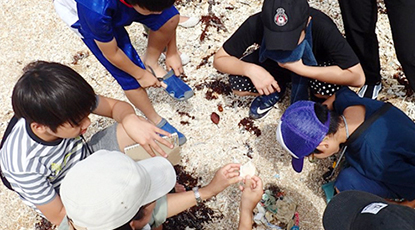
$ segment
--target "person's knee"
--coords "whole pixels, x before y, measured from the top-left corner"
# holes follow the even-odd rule
[[[342,170],[339,174],[334,185],[336,189],[340,192],[350,190],[356,190],[358,186],[359,182],[356,179],[356,178],[355,174],[346,169],[347,170]]]
[[[168,20],[158,31],[161,32],[173,31],[176,30],[177,27],[180,19],[180,15],[178,14]]]

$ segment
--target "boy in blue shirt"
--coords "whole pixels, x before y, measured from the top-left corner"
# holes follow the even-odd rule
[[[166,75],[166,71],[157,63],[162,50],[167,49],[165,62],[168,69],[174,70],[174,74],[178,76],[184,72],[176,43],[176,28],[179,22],[179,13],[173,5],[175,0],[57,0],[54,2],[57,13],[82,39],[91,51],[117,81],[124,91],[128,99],[153,123],[170,133],[177,132],[179,136],[179,143],[183,145],[186,141],[185,136],[179,132],[157,113],[152,105],[145,88],[150,87],[167,87],[154,76],[161,78]],[[134,22],[139,22],[150,28],[147,47],[143,60],[139,57],[130,40],[129,35],[124,27]],[[152,73],[146,70],[147,66]]]
[[[403,199],[402,204],[415,208],[415,186],[414,182],[415,172],[415,124],[404,112],[393,106],[381,115],[356,138],[346,146],[345,157],[348,165],[340,171],[335,183],[335,188],[340,192],[351,190],[365,191],[389,199]],[[296,172],[302,172],[304,157],[312,155],[317,158],[326,158],[338,152],[340,148],[363,122],[367,120],[384,105],[384,102],[366,98],[362,98],[345,86],[323,104],[307,101],[299,101],[290,106],[283,114],[277,130],[277,141],[292,155],[292,166]]]

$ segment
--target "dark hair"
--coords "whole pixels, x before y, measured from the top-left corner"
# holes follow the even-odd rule
[[[144,216],[144,210],[149,204],[145,205],[140,207],[140,208],[133,218],[129,221],[123,225],[113,230],[131,230],[130,222],[135,220],[139,220],[143,218]]]
[[[93,89],[79,74],[69,67],[58,63],[41,61],[29,63],[24,69],[24,73],[20,78],[14,87],[12,95],[12,104],[15,115],[19,118],[23,117],[30,123],[35,122],[49,127],[52,131],[56,132],[57,128],[66,122],[70,122],[73,125],[78,125],[80,121],[86,117],[96,105],[96,97]]]
[[[320,121],[320,122],[324,123],[326,122],[328,118],[328,114],[330,114],[330,122],[329,129],[327,133],[327,135],[333,134],[337,132],[339,128],[340,120],[340,115],[338,114],[334,111],[329,110],[327,106],[319,103],[315,103],[314,106],[314,110],[317,117]]]
[[[125,2],[129,4],[134,6],[138,6],[144,9],[146,9],[153,12],[159,12],[171,7],[175,2],[175,0],[125,0]]]

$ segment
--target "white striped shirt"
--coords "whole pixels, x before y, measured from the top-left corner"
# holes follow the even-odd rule
[[[42,205],[52,201],[59,192],[60,184],[63,179],[70,168],[79,161],[86,158],[89,154],[80,137],[65,139],[61,139],[51,142],[46,142],[42,140],[33,133],[25,119],[22,118],[17,121],[10,133],[6,134],[7,136],[3,146],[0,151],[0,158],[1,170],[6,179],[9,181],[13,189],[18,193],[25,203],[32,207],[36,210],[35,205]]]

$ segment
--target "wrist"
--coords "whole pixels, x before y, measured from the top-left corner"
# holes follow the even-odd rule
[[[209,199],[216,195],[218,193],[213,192],[212,188],[211,190],[209,186],[209,185],[201,188],[199,188],[199,193],[201,197],[202,200],[204,201]]]

